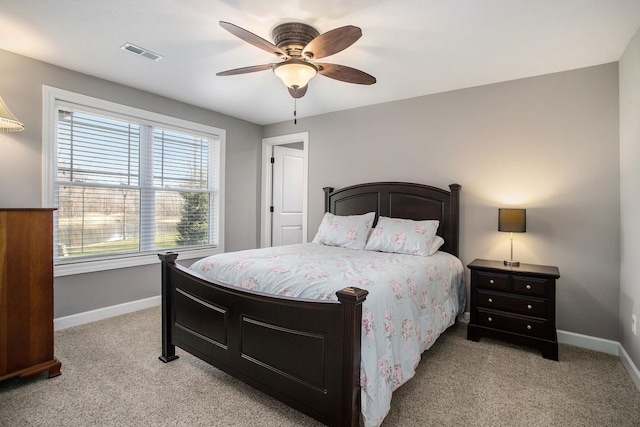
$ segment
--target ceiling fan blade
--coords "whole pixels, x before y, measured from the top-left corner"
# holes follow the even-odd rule
[[[303,97],[306,93],[308,88],[308,85],[305,86],[297,89],[293,89],[289,87],[288,88],[289,93],[290,93],[293,98],[299,98]]]
[[[362,32],[359,27],[348,25],[349,26],[340,27],[322,34],[317,37],[307,44],[302,51],[302,55],[311,58],[321,58],[332,55],[341,51],[352,45],[362,36]]]
[[[270,53],[283,57],[287,57],[286,53],[272,43],[238,26],[228,22],[220,21],[220,26],[239,38],[253,45]]]
[[[376,84],[376,78],[364,72],[357,69],[342,65],[325,63],[314,63],[319,69],[318,73],[324,76],[349,83],[368,85]]]
[[[270,69],[276,64],[264,64],[262,65],[250,66],[246,67],[229,70],[216,73],[216,76],[225,76],[241,74],[256,72]]]

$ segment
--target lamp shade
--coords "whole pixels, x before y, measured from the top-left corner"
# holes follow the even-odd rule
[[[499,218],[498,231],[507,232],[526,232],[526,209],[499,209]]]
[[[305,61],[293,59],[276,65],[273,69],[274,74],[282,80],[286,86],[294,89],[304,88],[308,83],[317,73],[317,68],[313,65]]]
[[[19,121],[15,117],[8,108],[0,96],[0,131],[11,132],[15,132],[20,131],[24,129],[24,125]]]

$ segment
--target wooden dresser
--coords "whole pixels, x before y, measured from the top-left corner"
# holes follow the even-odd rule
[[[0,209],[0,381],[17,376],[28,378],[47,372],[50,377],[60,375],[61,363],[54,357],[53,316],[53,209]]]
[[[521,264],[517,267],[505,266],[502,261],[494,261],[477,259],[468,265],[471,272],[470,319],[467,336],[469,340],[478,341],[482,337],[495,338],[539,348],[544,358],[558,360],[558,347],[555,320],[556,301],[555,288],[559,272],[558,267],[528,264]]]

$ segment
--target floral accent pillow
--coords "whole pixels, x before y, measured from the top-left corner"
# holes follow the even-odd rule
[[[376,226],[366,244],[365,250],[427,256],[431,255],[431,247],[439,224],[439,220],[432,220],[416,221],[405,219],[396,218],[380,217]]]
[[[327,211],[312,242],[313,243],[359,250],[364,249],[367,239],[375,218],[375,212],[371,212],[361,215],[338,216],[328,212]]]

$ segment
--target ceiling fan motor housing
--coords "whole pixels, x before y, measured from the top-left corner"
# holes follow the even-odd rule
[[[290,56],[295,57],[299,57],[304,47],[315,38],[319,36],[320,33],[310,25],[302,23],[284,23],[275,27],[272,32],[272,37],[276,45]]]

